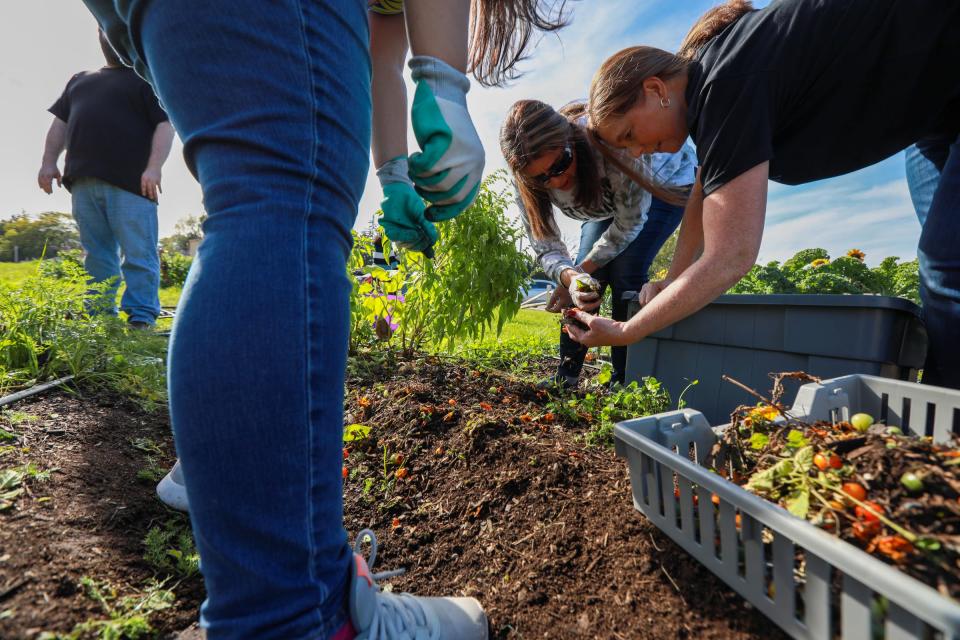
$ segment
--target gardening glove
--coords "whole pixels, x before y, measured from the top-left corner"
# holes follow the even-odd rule
[[[586,311],[590,311],[599,307],[601,302],[600,297],[600,286],[599,282],[587,273],[580,273],[571,278],[568,289],[573,303],[580,309]]]
[[[466,96],[471,84],[465,75],[441,60],[427,56],[414,56],[409,63],[416,86],[411,115],[415,137],[422,150],[409,156],[410,174],[419,194],[432,204],[426,211],[426,218],[433,222],[451,219],[463,211],[474,201],[480,186],[484,164],[484,149],[467,109]]]
[[[382,187],[384,198],[381,203],[382,215],[380,222],[387,237],[395,244],[403,248],[421,252],[429,258],[433,256],[432,246],[438,240],[438,233],[434,225],[425,218],[425,205],[422,198],[418,195],[408,175],[408,164],[406,156],[399,156],[383,164],[376,172]]]

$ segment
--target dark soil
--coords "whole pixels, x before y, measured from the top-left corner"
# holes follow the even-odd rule
[[[561,424],[545,415],[548,398],[538,396],[532,385],[505,374],[481,373],[459,365],[436,361],[351,367],[345,421],[373,427],[368,438],[348,444],[345,524],[352,537],[367,526],[377,533],[380,545],[375,571],[406,567],[407,575],[389,580],[396,589],[424,595],[474,595],[489,613],[493,638],[783,638],[773,625],[651,526],[633,507],[626,465],[608,449],[583,444],[584,424]],[[28,481],[28,492],[0,515],[0,638],[34,638],[42,631],[68,632],[79,622],[106,617],[79,585],[83,575],[111,583],[121,596],[140,594],[155,572],[143,559],[143,539],[149,529],[174,517],[154,496],[154,482],[137,479],[137,473],[152,464],[132,442],[145,437],[161,446],[152,463],[164,471],[174,461],[168,419],[164,413],[148,414],[118,399],[57,394],[11,407],[40,417],[11,429],[20,436],[0,458],[0,469],[33,461],[42,470],[55,469],[48,482]],[[175,605],[150,618],[159,638],[168,638],[194,621],[204,592],[201,579],[167,582],[176,594]],[[408,470],[404,479],[395,479],[399,468]]]
[[[19,434],[14,447],[0,456],[0,469],[33,462],[41,470],[52,470],[49,481],[27,481],[27,493],[19,497],[12,508],[0,513],[0,612],[10,612],[0,622],[0,638],[33,638],[42,631],[66,633],[88,619],[106,619],[101,606],[86,596],[79,580],[85,576],[110,583],[121,597],[140,593],[155,573],[143,560],[143,539],[150,528],[175,516],[154,497],[154,482],[137,480],[137,472],[149,465],[146,454],[132,445],[137,438],[148,438],[162,448],[154,463],[165,469],[174,461],[169,423],[165,412],[146,414],[124,401],[106,397],[85,397],[56,392],[36,400],[27,399],[7,408],[37,416],[40,420],[2,427]],[[177,598],[172,608],[157,613],[152,621],[155,628],[169,631],[184,628],[196,618],[203,591],[202,580],[197,576],[174,587]]]
[[[583,444],[584,425],[562,425],[546,416],[546,402],[529,383],[433,360],[370,371],[351,379],[347,421],[372,427],[370,438],[348,445],[346,496],[346,527],[353,534],[367,526],[376,532],[380,546],[375,571],[406,567],[407,575],[392,580],[394,588],[424,595],[473,595],[481,601],[490,617],[492,638],[782,638],[774,626],[664,536],[633,508],[626,464],[607,449]]]

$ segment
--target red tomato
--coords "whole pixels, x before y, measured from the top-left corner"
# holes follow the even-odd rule
[[[880,522],[876,520],[873,521],[859,522],[854,522],[852,526],[853,535],[859,540],[867,543],[880,533],[881,527]]]
[[[855,509],[855,513],[857,517],[868,523],[878,522],[878,517],[864,506],[857,505]],[[863,504],[879,514],[884,514],[884,507],[874,502],[868,501]]]
[[[856,500],[864,500],[867,494],[866,489],[858,483],[849,482],[843,484],[841,488],[841,492]]]

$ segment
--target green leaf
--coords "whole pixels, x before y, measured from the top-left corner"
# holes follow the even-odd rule
[[[757,450],[763,449],[769,442],[769,436],[760,432],[756,432],[752,434],[749,440],[750,445],[752,449]]]
[[[356,423],[346,426],[344,429],[343,442],[350,442],[367,438],[370,432],[371,427]]]
[[[805,438],[802,432],[792,428],[787,435],[787,446],[791,448],[800,448],[809,445],[809,440]],[[811,462],[812,460],[812,454],[811,456]]]
[[[810,500],[810,495],[809,491],[805,489],[801,489],[790,495],[786,501],[786,507],[788,511],[799,518],[806,519],[809,512]]]
[[[935,552],[941,550],[941,545],[938,540],[931,538],[919,538],[912,544],[919,549],[926,552]]]
[[[813,466],[813,460],[814,456],[813,447],[807,446],[795,452],[793,460],[796,470],[802,473],[807,473]]]
[[[598,385],[605,385],[609,383],[612,378],[612,368],[609,364],[603,363],[600,373],[596,376],[595,380]]]

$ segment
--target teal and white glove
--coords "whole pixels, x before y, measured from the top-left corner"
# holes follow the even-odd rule
[[[406,156],[398,156],[378,168],[376,172],[382,187],[384,198],[381,203],[382,215],[380,223],[391,242],[403,248],[421,252],[432,258],[432,246],[437,241],[438,233],[435,227],[425,216],[425,205],[422,198],[417,193],[408,175],[408,164]]]
[[[427,56],[414,56],[409,63],[413,79],[417,85],[412,107],[411,117],[414,133],[422,151],[412,154],[409,159],[410,175],[420,195],[432,204],[425,212],[429,221],[442,221],[455,217],[471,205],[479,190],[484,164],[484,150],[467,108],[466,96],[471,84],[464,74],[441,60]]]

